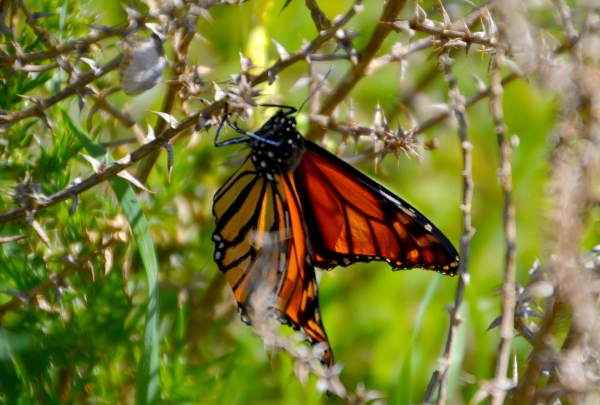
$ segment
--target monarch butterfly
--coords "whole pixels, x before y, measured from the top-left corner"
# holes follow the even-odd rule
[[[265,310],[281,322],[304,331],[312,344],[322,343],[325,347],[320,360],[327,366],[333,365],[333,357],[320,315],[315,268],[330,269],[336,266],[347,266],[355,262],[386,261],[396,270],[418,267],[452,275],[457,273],[459,257],[451,242],[423,215],[403,200],[337,157],[301,136],[296,129],[296,120],[292,116],[297,110],[292,106],[266,105],[282,108],[254,133],[244,131],[229,121],[230,114],[226,112],[216,134],[215,147],[247,142],[250,153],[242,165],[214,195],[213,206],[216,228],[212,237],[215,248],[214,259],[232,287],[243,321],[250,324],[256,312]],[[244,136],[220,142],[218,138],[225,122]],[[261,302],[265,307],[259,308],[253,302]]]

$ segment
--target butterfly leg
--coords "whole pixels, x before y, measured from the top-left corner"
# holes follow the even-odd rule
[[[240,129],[236,124],[231,123],[227,116],[226,120],[229,126],[237,132],[244,135],[248,136],[248,137],[273,146],[277,147],[281,146],[281,142],[274,141],[269,139],[266,139],[263,137],[254,133]],[[246,139],[246,141],[249,141],[245,138],[235,138],[231,140],[240,139]],[[240,143],[238,142],[233,142],[236,143]]]
[[[254,133],[242,130],[234,124],[230,122],[229,117],[231,117],[231,114],[227,112],[227,105],[226,105],[224,114],[218,127],[216,134],[214,143],[216,147],[226,146],[236,144],[248,142],[250,141],[249,137],[250,138],[268,144],[272,146],[277,147],[281,146],[281,142],[277,142],[272,140],[266,139],[263,137]],[[218,140],[222,132],[223,127],[226,122],[232,128],[237,132],[248,137],[247,138],[241,137],[235,138],[220,142]]]
[[[228,120],[231,115],[228,111],[228,104],[226,103],[224,108],[224,112],[217,130],[215,137],[214,145],[217,147],[226,146],[241,143],[248,142],[249,139],[242,137],[235,138],[224,141],[219,143],[219,137],[221,136],[223,128],[225,123],[229,124],[237,132],[245,135],[249,134],[245,132],[235,126]]]

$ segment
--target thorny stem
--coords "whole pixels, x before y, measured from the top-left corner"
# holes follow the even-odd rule
[[[49,32],[43,29],[37,22],[33,17],[28,9],[23,2],[23,0],[17,0],[12,4],[18,4],[18,6],[25,15],[27,24],[28,24],[48,49],[49,48],[53,47],[57,41],[55,37]]]
[[[64,44],[59,44],[45,51],[34,52],[26,53],[22,55],[8,55],[0,56],[0,67],[5,67],[12,66],[16,61],[20,64],[37,63],[46,60],[53,59],[57,56],[79,50],[87,49],[91,45],[113,36],[125,34],[128,25],[126,22],[112,27],[100,30],[76,41],[68,42]]]
[[[345,134],[356,136],[359,135],[371,136],[373,133],[372,128],[363,127],[354,125],[350,126],[336,123],[333,117],[322,115],[317,120],[315,115],[312,121],[312,129],[316,123],[323,130],[331,130]],[[495,6],[498,0],[491,0],[485,5],[475,10],[459,21],[452,23],[451,28],[457,30],[465,26],[470,27],[476,23],[483,16],[488,13],[488,8]],[[416,135],[425,131],[440,123],[449,117],[453,111],[449,110],[439,114],[432,118],[420,124],[410,131],[412,135]],[[398,53],[405,56],[433,46],[432,38],[423,38],[406,46],[404,51],[399,51]],[[381,57],[370,62],[367,71],[369,74],[375,69],[373,65],[377,65],[377,68],[394,61],[394,57],[388,54]],[[484,90],[478,92],[465,101],[465,106],[469,107],[492,93],[489,87]],[[346,160],[356,162],[359,162],[375,153],[373,146],[362,153]],[[510,82],[525,75],[527,73],[514,71],[502,80],[502,87]],[[409,93],[402,96],[402,100],[409,99],[415,94],[415,88]],[[432,71],[431,78],[435,77],[435,72]]]
[[[434,27],[423,23],[417,20],[410,20],[408,26],[413,30],[426,33],[433,35],[440,40],[460,40],[467,44],[477,44],[489,47],[493,47],[497,46],[496,41],[492,39],[483,37],[473,36],[469,33],[463,31]],[[393,21],[390,26],[395,27]]]
[[[506,135],[506,127],[504,123],[502,103],[503,95],[503,88],[501,82],[501,76],[504,65],[505,50],[503,46],[498,46],[496,50],[491,73],[491,93],[490,104],[500,155],[500,181],[504,196],[503,219],[505,239],[506,246],[504,280],[502,288],[502,320],[500,328],[500,342],[496,367],[495,378],[497,388],[492,391],[492,405],[502,405],[506,395],[507,374],[510,357],[513,334],[516,299],[515,285],[516,281],[516,235],[515,208],[512,196],[512,182],[511,147]]]
[[[547,307],[543,322],[534,340],[530,360],[528,366],[520,379],[518,389],[514,397],[510,398],[510,404],[522,404],[531,403],[536,391],[535,384],[541,373],[545,362],[551,352],[548,339],[552,337],[557,326],[557,319],[564,314],[566,309],[565,302],[554,300]]]
[[[162,148],[165,143],[181,132],[196,125],[201,117],[208,119],[221,108],[221,103],[214,103],[206,108],[200,113],[191,116],[180,122],[176,128],[169,128],[161,135],[154,140],[142,146],[127,156],[127,158],[109,165],[106,169],[92,175],[78,184],[72,184],[61,190],[49,196],[45,201],[35,203],[32,207],[23,207],[11,210],[0,214],[0,224],[24,218],[28,212],[41,210],[71,198],[110,178],[115,176],[155,150]]]
[[[362,5],[363,0],[356,0],[353,5],[337,23],[327,30],[319,33],[318,37],[294,53],[284,60],[279,60],[270,67],[266,69],[251,80],[250,85],[253,87],[264,82],[274,80],[277,74],[289,66],[295,63],[306,59],[308,55],[312,54],[335,36],[336,31],[342,27],[356,14],[356,10]]]
[[[251,80],[250,86],[253,87],[268,80],[274,79],[277,74],[289,66],[299,61],[305,60],[307,54],[311,54],[334,37],[336,31],[347,23],[356,13],[356,8],[361,4],[363,0],[356,0],[353,6],[337,24],[326,31],[319,33],[318,37],[307,46],[305,46],[284,60],[279,60],[269,68],[265,70]],[[144,184],[149,175],[150,171],[158,158],[159,150],[146,159],[143,163],[138,172],[137,177]],[[171,86],[168,94],[165,100],[162,112],[170,113],[173,108],[173,103],[179,87]],[[189,49],[189,44],[182,46],[181,52],[181,58],[185,58]],[[155,129],[155,133],[159,133],[165,128],[160,120]],[[173,76],[178,76],[179,73],[175,72]],[[192,34],[190,41],[194,38]]]
[[[372,128],[357,126],[350,126],[338,124],[332,120],[319,120],[318,123],[326,129],[335,131],[343,134],[354,135],[360,135],[371,136],[373,132]],[[453,112],[452,110],[447,110],[441,112],[435,116],[419,124],[409,132],[413,135],[418,135],[434,127],[450,117]],[[491,87],[487,87],[479,91],[468,98],[465,102],[465,107],[469,107],[486,97],[490,96],[491,92]],[[360,162],[376,153],[373,146],[361,153],[345,160],[352,163]],[[502,80],[502,87],[515,80],[522,77],[521,73],[512,72]]]
[[[460,94],[456,77],[452,74],[450,65],[446,65],[446,72],[445,76],[454,102],[454,113],[458,122],[458,134],[460,139],[463,157],[463,195],[461,207],[463,219],[463,231],[460,241],[460,255],[459,276],[454,305],[449,309],[450,323],[445,349],[440,362],[440,369],[441,378],[437,405],[445,405],[446,401],[449,371],[452,363],[452,356],[458,327],[462,321],[460,317],[460,309],[464,295],[464,291],[468,282],[469,274],[468,269],[471,239],[474,232],[471,223],[471,210],[474,184],[472,174],[472,145],[469,141],[468,135],[464,97]]]
[[[432,66],[425,74],[420,77],[414,87],[407,91],[403,91],[395,105],[394,110],[385,114],[392,117],[398,111],[399,105],[410,105],[416,94],[423,90],[432,82],[436,79],[439,72],[438,66]],[[477,23],[482,16],[486,13],[486,6],[482,6],[482,7],[470,13],[460,20],[452,23],[451,28],[457,30],[464,29],[465,26],[470,28]],[[424,38],[413,43],[409,44],[407,54],[411,54],[424,47],[433,46],[433,42],[432,38]],[[488,6],[494,3],[494,0],[487,3]]]
[[[333,111],[347,96],[360,80],[365,76],[370,63],[373,59],[381,47],[384,41],[392,31],[391,27],[386,24],[379,24],[375,29],[369,41],[363,50],[359,54],[357,65],[352,65],[346,75],[328,97],[324,102],[320,110],[320,115],[330,116]],[[388,21],[398,16],[405,4],[405,0],[388,0],[385,4],[379,21]],[[305,138],[313,140],[318,138],[323,129],[314,124],[310,126]]]
[[[23,207],[0,213],[0,224],[24,218],[27,211],[34,209],[38,211],[70,198],[112,177],[121,171],[132,165],[152,152],[161,148],[165,142],[170,140],[178,134],[193,127],[200,120],[208,120],[222,109],[222,102],[216,102],[209,105],[199,113],[193,115],[180,122],[176,128],[169,128],[155,140],[142,146],[129,154],[128,163],[115,163],[99,173],[93,174],[84,181],[76,185],[67,187],[49,196],[46,202],[37,204],[33,207]],[[413,131],[416,135],[442,122],[449,116],[450,112],[444,111],[420,125]],[[358,127],[358,131],[345,126],[332,123],[328,129],[332,129],[341,133],[369,135],[373,129]],[[486,88],[469,97],[465,103],[466,108],[490,94],[490,89]],[[521,76],[514,73],[505,78],[502,83],[505,84]]]
[[[25,118],[43,115],[45,110],[58,103],[75,94],[93,81],[118,67],[122,58],[121,54],[110,61],[101,68],[84,73],[75,83],[54,95],[41,101],[32,107],[16,112],[3,115],[0,115],[0,126],[10,126]]]
[[[174,53],[177,59],[175,62],[175,68],[171,80],[172,82],[176,82],[184,71],[191,45],[195,35],[195,21],[197,17],[192,20],[186,20],[187,24],[180,28],[181,33],[187,33],[182,39]],[[137,174],[137,178],[142,184],[146,182],[151,170],[159,156],[161,150],[157,150],[150,155],[143,161]],[[171,84],[163,101],[163,106],[161,110],[163,113],[170,114],[175,107],[175,103],[177,95],[182,85],[180,84]],[[163,120],[159,119],[156,124],[154,130],[155,133],[162,133],[167,127],[167,122]],[[193,25],[191,28],[189,25]]]
[[[579,38],[579,36],[572,23],[570,11],[564,0],[553,0],[560,15],[562,24],[567,37],[566,45],[567,45],[571,55],[577,64],[581,63],[581,51],[580,46],[576,46]]]
[[[315,0],[305,0],[306,7],[310,10],[312,18],[318,31],[322,31],[331,27],[331,22],[328,18],[319,7]]]
[[[581,42],[587,33],[585,28],[579,36],[573,26],[568,8],[563,0],[556,0],[555,4],[560,14],[564,32],[568,38],[567,48],[571,54],[572,66],[569,72],[569,83],[555,131],[558,137],[551,159],[553,180],[552,189],[556,207],[553,217],[553,228],[555,234],[549,268],[554,280],[554,293],[544,315],[543,322],[534,342],[530,361],[519,383],[518,389],[511,403],[516,404],[542,400],[546,392],[554,392],[555,397],[559,394],[570,394],[567,400],[577,398],[575,402],[586,403],[586,378],[582,374],[575,388],[568,383],[561,385],[558,360],[580,362],[583,349],[578,347],[583,340],[587,340],[588,353],[598,353],[599,347],[597,323],[589,321],[597,316],[597,293],[592,289],[586,288],[584,276],[579,268],[581,240],[585,232],[585,223],[590,209],[597,201],[596,193],[598,169],[598,116],[590,108],[598,93],[598,83],[588,79],[589,71],[582,65]],[[550,343],[564,316],[572,317],[570,328],[559,354],[553,353]],[[550,377],[544,388],[537,387],[540,375],[549,366]]]

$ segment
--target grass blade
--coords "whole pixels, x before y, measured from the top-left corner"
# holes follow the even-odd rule
[[[144,266],[148,281],[149,299],[145,324],[143,350],[138,367],[136,394],[136,403],[139,405],[154,404],[158,403],[159,374],[158,369],[159,354],[158,349],[159,304],[158,285],[158,266],[154,246],[147,221],[139,203],[136,195],[129,183],[123,179],[115,177],[108,180],[128,220]],[[105,149],[88,137],[86,132],[62,110],[63,119],[81,143],[88,154],[98,160],[102,160],[106,154]],[[109,163],[113,162],[109,155]]]
[[[411,382],[412,370],[412,355],[414,343],[418,337],[425,314],[433,298],[442,278],[441,274],[436,274],[429,286],[419,307],[416,318],[411,339],[405,351],[407,353],[402,362],[401,370],[396,393],[395,404],[405,404],[410,402],[411,396],[411,390],[412,386]]]

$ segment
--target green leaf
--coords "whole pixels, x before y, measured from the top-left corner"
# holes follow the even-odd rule
[[[123,179],[115,177],[108,179],[128,220],[142,260],[148,280],[149,294],[149,299],[145,324],[143,351],[138,365],[136,403],[140,405],[144,404],[156,404],[158,400],[158,389],[159,385],[158,362],[159,358],[158,347],[159,306],[158,281],[158,265],[153,242],[151,236],[148,223],[135,193],[129,183]],[[90,139],[85,131],[75,122],[71,119],[65,111],[61,110],[65,122],[83,145],[84,149],[95,159],[100,160],[107,156],[104,148]],[[109,155],[108,162],[113,162]]]
[[[429,286],[423,299],[420,304],[415,323],[412,336],[406,350],[407,354],[403,360],[398,384],[397,386],[398,390],[394,402],[396,404],[403,404],[410,403],[411,397],[411,376],[413,375],[412,368],[412,358],[413,346],[420,332],[422,321],[439,285],[442,278],[441,274],[436,274]]]
[[[18,334],[12,333],[4,329],[0,330],[0,360],[5,360],[9,359],[16,353],[27,349],[31,344],[32,340],[31,336],[24,334]]]

